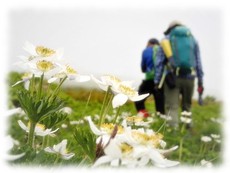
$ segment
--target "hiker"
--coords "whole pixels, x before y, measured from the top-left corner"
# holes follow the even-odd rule
[[[155,84],[154,83],[155,67],[156,69],[155,62],[159,56],[164,56],[163,50],[162,49],[159,44],[158,40],[154,38],[153,38],[148,41],[147,46],[143,51],[142,53],[141,68],[142,72],[145,73],[145,79],[144,79],[139,87],[138,93],[141,94],[149,93],[150,95],[152,94],[154,98],[155,102],[155,109],[158,115],[159,114],[163,114],[165,113],[164,108],[164,97],[163,88],[159,89],[154,88]],[[143,100],[135,102],[136,109],[138,113],[138,115],[145,117],[145,118],[149,116],[148,112],[145,108],[145,102],[147,98],[143,99]]]
[[[200,57],[200,53],[198,44],[191,32],[189,28],[177,21],[170,22],[168,29],[164,33],[165,37],[162,41],[161,44],[165,54],[165,59],[160,59],[156,62],[156,66],[158,66],[156,73],[161,75],[155,77],[154,82],[159,85],[160,82],[163,78],[165,81],[164,89],[165,97],[165,109],[166,115],[169,115],[171,119],[170,118],[167,124],[177,129],[179,125],[179,117],[178,113],[180,96],[181,98],[181,116],[188,117],[192,120],[192,116],[191,109],[193,92],[194,88],[195,78],[196,76],[198,79],[198,88],[197,90],[199,94],[202,94],[204,89],[203,86],[203,73],[201,61]],[[191,128],[192,123],[186,125]],[[167,62],[165,66],[165,61]]]

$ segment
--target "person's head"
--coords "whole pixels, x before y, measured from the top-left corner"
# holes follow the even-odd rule
[[[164,33],[166,35],[168,35],[171,31],[172,29],[178,26],[182,26],[183,24],[179,21],[175,20],[173,21],[172,21],[169,25],[167,29]]]
[[[151,38],[151,40],[150,38],[147,44],[147,46],[150,46],[159,45],[159,41],[155,38]]]

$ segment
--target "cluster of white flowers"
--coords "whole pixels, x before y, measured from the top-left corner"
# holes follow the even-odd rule
[[[104,154],[97,158],[94,166],[109,164],[113,166],[119,166],[134,167],[139,166],[154,165],[158,167],[170,167],[178,165],[179,161],[172,161],[165,158],[165,154],[176,150],[178,146],[173,147],[169,149],[165,149],[167,143],[162,139],[164,135],[154,132],[153,130],[141,128],[138,126],[149,127],[149,124],[153,122],[153,120],[149,120],[144,122],[142,117],[135,116],[131,116],[127,113],[122,116],[122,126],[117,125],[110,123],[104,124],[104,115],[108,112],[104,111],[103,114],[96,118],[100,119],[100,126],[98,129],[89,116],[85,118],[87,120],[93,133],[98,136],[96,142],[98,146],[100,145]],[[92,75],[91,76],[78,74],[76,70],[62,60],[63,52],[62,50],[55,50],[41,46],[35,46],[30,43],[26,42],[24,49],[31,55],[27,56],[21,56],[22,61],[17,64],[26,69],[27,73],[23,75],[21,80],[16,82],[13,86],[23,83],[26,89],[29,90],[34,87],[35,77],[40,77],[38,100],[42,98],[42,84],[44,77],[49,84],[59,80],[59,84],[47,101],[51,102],[54,95],[59,92],[59,88],[66,79],[70,80],[74,80],[78,82],[85,82],[91,79],[104,91],[112,93],[112,104],[113,108],[118,108],[123,105],[129,100],[134,101],[139,101],[149,96],[149,94],[145,94],[139,95],[133,86],[133,81],[123,81],[114,76],[108,75],[101,76],[100,81]],[[30,120],[27,126],[20,119],[18,122],[19,126],[29,134],[29,138],[33,139],[34,136],[54,136],[54,134],[59,128],[54,130],[50,129],[46,129],[44,125],[38,123],[41,121],[33,121]],[[74,153],[68,153],[66,149],[67,144],[67,140],[65,139],[58,144],[51,147],[46,147],[43,151],[56,154],[60,158],[68,160],[74,156]],[[73,109],[67,107],[57,110],[71,115]],[[70,122],[71,125],[80,124],[84,123],[84,120]],[[14,114],[22,111],[19,107],[8,114]],[[107,120],[116,122],[119,111],[117,110],[115,118]],[[61,128],[67,128],[68,124],[62,124]],[[33,147],[33,140],[29,140],[29,144]],[[140,128],[132,129],[133,125]],[[31,128],[35,128],[32,131]]]
[[[69,80],[74,80],[78,82],[85,82],[90,80],[90,76],[86,75],[82,75],[78,74],[76,70],[62,60],[63,52],[63,50],[55,50],[42,46],[35,46],[32,44],[28,42],[26,42],[24,48],[29,54],[29,56],[20,56],[21,60],[21,61],[15,64],[19,66],[27,71],[22,77],[22,80],[16,82],[13,86],[15,86],[21,83],[25,83],[25,87],[28,91],[29,87],[30,80],[33,76],[37,77],[41,77],[41,75],[43,75],[48,79],[48,83],[51,83],[59,79],[67,78]]]
[[[166,145],[166,142],[162,140],[163,135],[157,133],[152,130],[140,128],[136,129],[132,129],[131,127],[127,125],[126,120],[122,121],[122,126],[115,125],[110,123],[111,124],[102,124],[98,129],[92,120],[90,116],[86,117],[88,121],[91,129],[94,134],[98,136],[96,141],[97,145],[101,145],[103,149],[104,155],[98,158],[94,164],[95,167],[100,165],[109,164],[112,166],[117,166],[134,167],[145,166],[148,164],[152,164],[158,167],[169,167],[178,165],[180,163],[177,161],[172,161],[165,158],[164,155],[165,154],[175,150],[179,147],[177,146],[173,147],[169,149],[164,149]]]
[[[192,120],[191,115],[192,117],[192,112],[184,111],[180,113],[182,114],[181,115],[180,119],[182,123],[189,124],[193,121]]]
[[[221,135],[216,134],[212,134],[209,136],[203,136],[201,137],[201,141],[205,142],[206,143],[213,141],[215,141],[217,143],[221,143],[220,136]]]

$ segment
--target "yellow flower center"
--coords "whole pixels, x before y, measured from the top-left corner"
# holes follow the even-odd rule
[[[37,64],[36,63],[38,69],[44,72],[46,72],[54,68],[54,64],[52,62],[43,60],[42,61],[38,61]]]
[[[66,72],[69,74],[77,74],[77,71],[73,69],[73,68],[68,65],[66,65]]]
[[[160,142],[160,141],[163,137],[163,135],[159,133],[157,134],[153,134],[149,135],[145,133],[142,133],[137,131],[133,131],[132,133],[132,137],[141,144],[144,145],[153,145],[153,147],[155,147],[159,146]]]
[[[135,116],[128,116],[130,117],[126,117],[127,122],[133,123],[142,122],[143,121],[143,117]]]
[[[45,130],[45,125],[37,123],[35,128],[38,129]],[[27,127],[30,128],[31,123],[29,121]]]
[[[119,86],[119,90],[126,95],[131,96],[135,96],[136,95],[136,91],[134,90],[130,87],[125,85],[120,84]]]
[[[36,49],[37,54],[43,57],[48,57],[56,53],[55,52],[55,51],[51,49],[41,46],[37,46]]]
[[[109,134],[111,134],[113,131],[115,127],[115,125],[111,123],[105,123],[101,125],[101,129]],[[118,130],[117,133],[119,134],[123,133],[124,130],[122,126],[118,126]]]
[[[117,83],[121,82],[121,80],[115,76],[109,75],[108,76],[109,80],[113,81]]]
[[[128,154],[132,152],[133,151],[133,147],[130,145],[126,143],[121,143],[120,148],[123,154]]]

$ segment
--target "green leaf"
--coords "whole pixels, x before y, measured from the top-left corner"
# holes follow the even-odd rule
[[[74,137],[77,142],[77,144],[81,146],[81,148],[83,151],[88,157],[91,161],[92,162],[94,162],[96,153],[96,139],[95,135],[92,134],[88,126],[83,126],[81,127],[77,127],[74,133]]]

